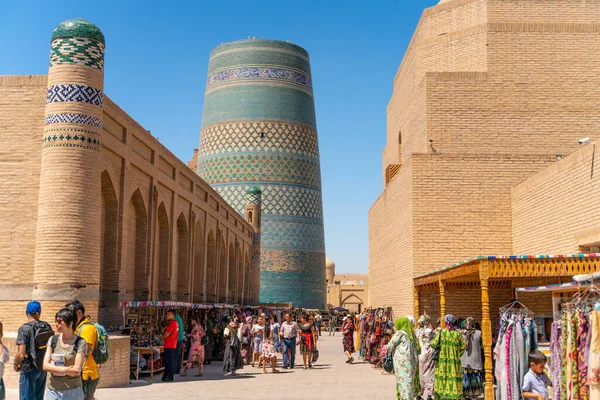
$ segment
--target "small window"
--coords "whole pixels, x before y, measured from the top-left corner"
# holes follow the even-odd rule
[[[247,215],[248,221],[249,223],[253,223],[253,215],[252,211],[248,211],[248,217]]]

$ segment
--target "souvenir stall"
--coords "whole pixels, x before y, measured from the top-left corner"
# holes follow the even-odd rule
[[[379,366],[384,355],[386,346],[393,334],[393,311],[391,307],[385,307],[383,308],[367,308],[361,314],[357,316],[357,345],[360,356],[372,364]]]
[[[552,324],[549,351],[549,375],[552,381],[553,399],[561,399],[572,400],[581,399],[600,400],[600,290],[597,285],[600,280],[600,271],[590,275],[578,275],[573,277],[573,282],[555,285],[520,288],[516,292],[552,292],[554,311],[554,320]]]
[[[525,334],[514,336],[520,346],[523,339],[523,354],[533,346],[537,346],[536,327],[531,325],[531,316],[524,305],[510,304],[500,309],[491,310],[490,305],[498,302],[498,297],[493,296],[496,290],[502,290],[504,296],[515,287],[549,283],[554,284],[561,283],[577,274],[589,274],[600,270],[600,253],[587,254],[543,255],[478,256],[430,272],[414,278],[414,300],[415,320],[421,313],[420,298],[434,293],[439,299],[439,309],[430,311],[438,312],[443,326],[448,305],[454,309],[460,309],[461,296],[446,296],[448,287],[459,291],[463,288],[480,291],[481,305],[480,313],[485,364],[485,400],[494,400],[497,396],[494,385],[494,364],[493,351],[502,353],[502,345],[506,351],[508,343],[507,334],[512,321],[513,328],[510,333],[511,345],[516,326],[526,330],[529,325],[529,340]],[[511,368],[515,371],[515,377],[507,375],[506,380],[510,379],[511,398],[518,398],[518,392],[514,391],[516,374],[528,361],[522,361],[521,350],[512,352],[523,362]],[[501,310],[498,329],[492,326],[492,315]],[[497,333],[498,339],[494,345],[492,331]],[[504,392],[497,394],[503,400],[510,397],[503,397]],[[509,354],[509,362],[516,359]],[[446,304],[452,298],[453,304]],[[522,325],[515,325],[516,321]],[[505,339],[500,340],[503,334]]]
[[[226,317],[231,317],[237,308],[237,306],[225,304],[196,304],[181,302],[159,301],[161,302],[144,301],[142,302],[124,302],[120,304],[123,310],[123,333],[129,334],[131,339],[130,358],[131,371],[137,380],[140,374],[148,374],[152,376],[157,372],[164,370],[163,355],[164,350],[162,337],[161,333],[166,324],[166,314],[168,309],[174,309],[180,316],[186,325],[194,314],[199,320],[204,322],[204,326],[217,326],[217,333],[224,331],[218,328],[218,323],[222,324]],[[216,339],[221,336],[217,334]]]

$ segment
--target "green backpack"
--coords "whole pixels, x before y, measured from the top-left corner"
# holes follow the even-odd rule
[[[108,340],[108,336],[104,327],[98,323],[90,322],[86,322],[80,327],[78,331],[79,336],[84,325],[92,325],[95,327],[97,334],[97,340],[96,345],[92,353],[96,364],[104,364],[109,360],[110,356],[109,345]]]

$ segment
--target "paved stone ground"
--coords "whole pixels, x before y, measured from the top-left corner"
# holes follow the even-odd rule
[[[238,398],[241,390],[248,394],[248,398],[279,398],[290,400],[332,399],[336,398],[351,399],[395,399],[395,381],[393,375],[383,374],[381,369],[374,370],[371,365],[359,359],[351,365],[345,363],[346,358],[342,349],[341,336],[338,332],[336,337],[322,336],[317,344],[321,356],[312,369],[303,370],[301,355],[297,356],[295,370],[285,370],[281,369],[281,356],[278,361],[279,374],[262,374],[262,369],[245,366],[236,377],[223,377],[221,362],[205,367],[204,376],[200,378],[193,377],[197,370],[193,369],[187,377],[175,376],[175,383],[162,383],[159,376],[151,380],[140,381],[121,388],[99,389],[96,394],[96,400],[126,399],[131,400],[172,399],[222,399],[231,396]],[[9,390],[7,400],[18,399],[17,390]]]

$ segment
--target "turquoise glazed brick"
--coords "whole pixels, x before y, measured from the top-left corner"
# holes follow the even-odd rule
[[[88,38],[99,42],[105,45],[105,39],[103,34],[99,28],[92,23],[84,19],[76,18],[61,22],[54,30],[52,34],[51,41],[53,41],[58,38],[64,38],[79,37]]]
[[[262,192],[260,275],[260,301],[264,303],[291,302],[295,307],[324,308],[326,295],[324,234],[320,166],[311,72],[308,53],[303,48],[287,42],[249,39],[220,45],[211,52],[204,107],[198,165],[198,172],[240,215],[245,212],[247,190],[257,186]]]

